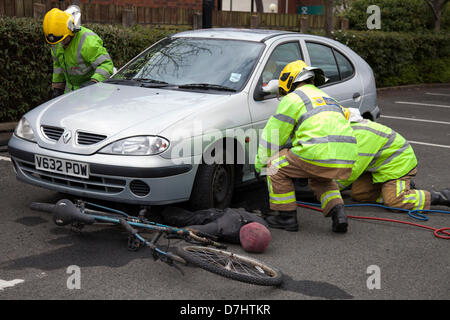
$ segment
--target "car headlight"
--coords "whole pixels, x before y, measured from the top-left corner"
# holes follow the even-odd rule
[[[128,155],[155,155],[164,152],[169,146],[169,141],[164,138],[157,136],[137,136],[120,140],[110,144],[99,151],[99,153],[109,154]]]
[[[18,137],[29,141],[36,142],[36,140],[33,129],[28,121],[25,117],[22,117],[20,121],[18,123],[15,129],[14,134]]]

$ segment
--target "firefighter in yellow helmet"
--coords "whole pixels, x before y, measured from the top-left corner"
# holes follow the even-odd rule
[[[255,171],[260,172],[266,167],[270,207],[274,211],[266,219],[270,227],[293,231],[298,231],[297,214],[297,205],[293,178],[307,178],[311,188],[320,201],[325,217],[332,217],[332,232],[346,233],[348,224],[339,188],[334,179],[345,179],[349,177],[358,154],[355,137],[345,114],[344,109],[339,103],[317,87],[324,83],[326,79],[321,69],[307,66],[304,61],[298,60],[288,64],[280,74],[279,83],[279,92],[283,97],[274,116],[269,119],[260,137],[258,151],[255,162]],[[292,147],[279,150],[291,137]]]
[[[52,90],[52,98],[67,92],[107,79],[113,72],[114,67],[112,60],[107,51],[104,47],[102,39],[92,31],[80,25],[80,18],[81,14],[78,6],[72,5],[65,11],[55,8],[51,9],[45,16],[43,22],[43,28],[46,42],[51,45],[51,53],[53,61]]]

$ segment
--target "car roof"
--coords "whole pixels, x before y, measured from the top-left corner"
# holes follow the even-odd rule
[[[277,36],[289,34],[295,34],[299,35],[299,33],[292,32],[286,31],[275,30],[259,29],[250,29],[228,28],[210,28],[208,29],[202,29],[186,31],[174,34],[173,37],[187,37],[210,38],[251,41],[259,42],[263,42],[268,39],[273,38]]]

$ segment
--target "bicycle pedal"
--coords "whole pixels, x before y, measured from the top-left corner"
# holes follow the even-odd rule
[[[132,235],[131,234],[128,238],[128,250],[131,251],[137,251],[143,245],[141,241],[134,236]]]

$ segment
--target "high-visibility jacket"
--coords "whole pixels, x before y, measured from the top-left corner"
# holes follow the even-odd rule
[[[372,172],[373,183],[381,183],[400,178],[407,174],[417,166],[417,159],[411,146],[402,136],[390,128],[381,124],[365,119],[361,121],[350,123],[357,141],[358,151],[358,157],[353,167],[351,176],[346,180],[336,180],[341,189],[349,186],[365,172]]]
[[[53,71],[52,82],[65,82],[66,86],[65,91],[67,92],[78,89],[84,83],[92,79],[94,79],[100,82],[109,77],[113,72],[113,63],[107,51],[103,46],[103,42],[101,38],[92,31],[82,26],[81,30],[74,35],[68,46],[64,49],[61,43],[51,46],[51,52],[53,60]]]
[[[255,169],[259,172],[261,168],[267,165],[268,158],[275,154],[291,137],[292,145],[291,151],[304,161],[317,166],[331,168],[351,168],[356,161],[357,153],[356,141],[349,123],[345,117],[343,107],[335,100],[330,97],[323,91],[312,85],[305,85],[285,96],[279,104],[275,115],[270,118],[262,132],[260,138],[258,150],[255,161]]]

